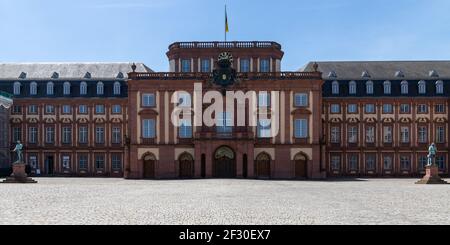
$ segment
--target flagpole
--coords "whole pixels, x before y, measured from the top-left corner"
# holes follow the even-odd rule
[[[227,6],[225,3],[225,43],[227,40],[227,26],[226,28],[227,24]]]

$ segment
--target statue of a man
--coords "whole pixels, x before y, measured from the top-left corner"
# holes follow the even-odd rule
[[[433,166],[435,164],[434,160],[436,156],[437,152],[437,146],[436,148],[435,143],[433,143],[429,146],[428,153],[428,165],[426,166]]]
[[[23,146],[20,141],[17,141],[16,145],[13,151],[14,152],[16,152],[17,157],[17,161],[14,163],[23,163]]]

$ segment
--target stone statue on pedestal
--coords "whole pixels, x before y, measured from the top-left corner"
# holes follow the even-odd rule
[[[415,183],[418,184],[448,184],[448,183],[440,178],[439,173],[439,167],[436,165],[435,160],[437,152],[437,148],[433,142],[429,147],[428,150],[428,162],[425,170],[427,174],[419,181]]]
[[[17,160],[12,164],[17,164],[24,163],[23,158],[23,146],[20,141],[17,141],[15,148],[13,151],[14,152],[15,152],[17,156]]]
[[[429,146],[428,151],[428,160],[427,167],[435,165],[435,160],[437,152],[437,146],[436,148],[435,143],[433,143]]]

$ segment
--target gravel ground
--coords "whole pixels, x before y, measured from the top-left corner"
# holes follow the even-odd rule
[[[414,185],[415,179],[382,179],[338,181],[270,181],[248,180],[196,180],[140,181],[116,179],[64,178],[36,178],[40,183],[31,185],[11,184],[0,184],[0,225],[15,224],[138,224],[158,225],[160,224],[201,225],[215,224],[220,225],[234,225],[335,224],[450,224],[450,185],[431,186],[427,185]]]

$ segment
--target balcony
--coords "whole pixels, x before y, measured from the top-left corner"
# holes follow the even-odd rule
[[[169,50],[178,49],[201,49],[222,48],[270,48],[281,49],[281,45],[275,42],[269,41],[243,41],[223,42],[219,42],[178,42],[174,43],[169,46]]]
[[[235,139],[250,140],[254,139],[254,136],[251,127],[232,127],[230,131],[221,131],[216,128],[218,127],[207,127],[205,126],[200,128],[200,131],[195,134],[195,139],[222,139],[220,140],[227,139]]]

